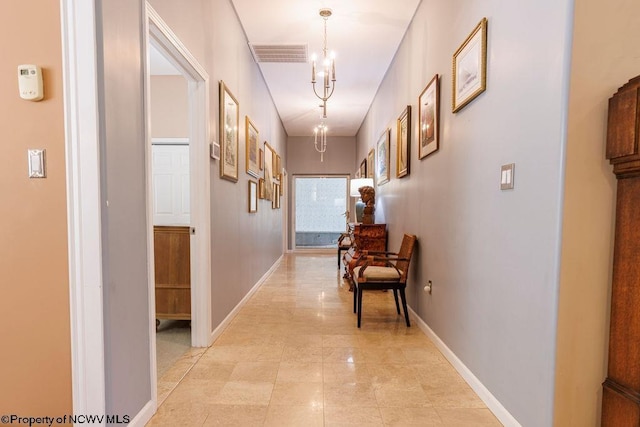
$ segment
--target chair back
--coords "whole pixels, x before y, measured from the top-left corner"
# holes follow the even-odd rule
[[[406,281],[408,273],[410,262],[417,238],[415,235],[404,234],[404,235],[400,249],[398,253],[398,257],[402,259],[396,262],[396,267],[402,272],[402,276],[401,281]]]

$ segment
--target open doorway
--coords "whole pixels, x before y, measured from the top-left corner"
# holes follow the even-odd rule
[[[348,176],[308,176],[294,175],[293,179],[294,187],[294,246],[295,250],[306,249],[337,249],[338,238],[345,230],[347,220],[346,215],[348,203]]]
[[[151,140],[151,164],[152,188],[148,189],[151,193],[153,214],[155,293],[157,377],[161,378],[191,349],[191,282],[190,239],[191,217],[190,213],[189,120],[187,81],[180,71],[169,62],[158,49],[150,44],[149,49],[150,88],[149,105]]]
[[[202,351],[194,348],[208,346],[211,342],[211,293],[210,186],[208,75],[153,8],[147,3],[147,28],[145,32],[147,39],[146,107],[147,121],[147,181],[148,243],[149,259],[155,261],[149,265],[149,298],[150,316],[149,323],[152,384],[156,403],[161,402],[183,376],[170,369],[177,368],[188,371]],[[167,348],[179,360],[167,371],[166,352]],[[156,325],[159,332],[169,332],[168,342],[157,338]],[[171,376],[171,381],[159,381],[161,369]],[[179,353],[186,349],[186,358]]]

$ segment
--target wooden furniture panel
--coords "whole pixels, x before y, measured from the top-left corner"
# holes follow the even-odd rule
[[[610,383],[605,382],[603,393],[602,422],[601,427],[610,427],[639,426],[638,421],[640,418],[640,408],[637,397],[627,395],[622,391],[618,390]]]
[[[609,348],[607,379],[603,382],[602,426],[621,427],[629,426],[640,427],[640,208],[640,156],[638,150],[640,111],[638,107],[640,83],[640,76],[631,80],[610,99],[607,138],[607,157],[614,166],[614,170],[617,180],[617,194],[615,220],[615,234],[612,285]]]
[[[637,145],[636,140],[637,136],[637,126],[636,119],[638,107],[638,101],[637,90],[629,90],[621,92],[618,96],[612,97],[609,101],[609,110],[607,134],[607,144],[606,155],[608,159],[618,159],[627,156],[637,154]]]
[[[190,268],[190,228],[186,226],[154,226],[154,255],[155,277],[156,319],[176,319],[191,320]]]

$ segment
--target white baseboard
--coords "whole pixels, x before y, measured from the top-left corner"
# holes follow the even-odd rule
[[[476,393],[482,401],[486,404],[488,408],[498,419],[505,427],[521,427],[521,425],[491,393],[480,381],[453,352],[417,314],[417,313],[409,307],[409,311],[413,320],[418,326],[436,346],[450,363]]]
[[[130,422],[128,425],[131,427],[144,427],[149,421],[155,413],[157,409],[156,403],[151,399]]]
[[[215,341],[229,325],[233,319],[238,313],[240,310],[255,293],[279,265],[282,260],[284,255],[281,255],[274,263],[269,270],[265,273],[245,296],[226,317],[214,330],[211,334],[209,343],[212,345]]]

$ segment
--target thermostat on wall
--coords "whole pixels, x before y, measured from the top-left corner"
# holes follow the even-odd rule
[[[42,72],[40,67],[32,64],[24,64],[18,66],[18,77],[20,97],[25,100],[36,101],[43,99],[43,89]]]

